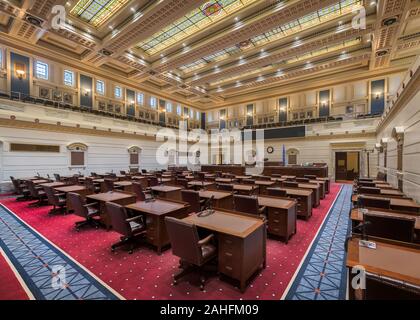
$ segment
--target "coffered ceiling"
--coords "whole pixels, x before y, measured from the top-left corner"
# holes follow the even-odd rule
[[[187,100],[193,105],[205,109],[229,104],[233,100],[280,88],[284,85],[334,74],[356,71],[371,74],[380,71],[407,66],[420,49],[420,2],[416,0],[250,0],[84,0],[64,1],[38,0],[0,1],[0,36],[33,46],[35,51],[56,53],[56,59],[72,59],[83,65],[105,70],[111,75],[115,73],[138,85],[177,98]],[[54,15],[52,11],[54,5],[62,5],[66,10],[66,24],[54,29],[52,22]],[[365,21],[359,19],[364,11]]]

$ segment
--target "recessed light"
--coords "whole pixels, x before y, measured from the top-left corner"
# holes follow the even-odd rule
[[[113,30],[113,26],[111,25],[107,26],[109,27],[109,29]]]
[[[235,21],[238,22],[239,21],[239,17],[235,17]]]
[[[135,12],[136,11],[134,7],[132,7],[129,9],[133,12]]]

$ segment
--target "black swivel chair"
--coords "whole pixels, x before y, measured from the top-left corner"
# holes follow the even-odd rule
[[[122,235],[121,240],[111,246],[111,251],[113,251],[118,247],[129,244],[130,245],[129,254],[132,254],[134,249],[135,243],[138,238],[144,236],[146,231],[146,226],[143,215],[137,216],[130,218],[128,216],[125,207],[115,203],[107,202],[106,205],[107,212],[110,218],[113,230],[117,232]]]
[[[30,192],[26,185],[23,183],[18,179],[15,179],[12,175],[10,178],[13,184],[15,191],[16,196],[17,194],[16,201],[21,201],[28,200],[30,197]]]
[[[93,226],[98,229],[99,225],[99,221],[96,218],[100,216],[100,213],[98,208],[99,204],[97,203],[91,203],[87,204],[85,199],[79,194],[75,193],[68,193],[69,200],[72,208],[73,208],[73,213],[80,217],[84,218],[84,221],[76,222],[75,228],[78,232],[82,226],[88,225]]]
[[[197,269],[200,274],[200,289],[204,291],[204,286],[206,280],[203,273],[204,267],[217,257],[217,248],[212,244],[213,234],[211,234],[204,239],[200,240],[196,226],[172,217],[165,217],[165,222],[172,249],[172,253],[180,258],[180,265],[181,271],[173,276],[173,284],[176,285],[181,277]]]
[[[204,199],[201,200],[198,191],[190,190],[181,190],[182,197],[182,201],[190,204],[189,211],[189,213],[194,212],[200,212],[203,210],[203,206],[206,200]]]
[[[46,204],[47,196],[44,190],[40,186],[36,186],[33,181],[29,180],[27,180],[26,183],[26,185],[29,191],[32,199],[38,200],[37,202],[29,204],[31,205],[29,206],[40,206],[44,204]]]
[[[258,203],[258,198],[254,196],[236,195],[234,197],[234,210],[237,211],[250,214],[259,216],[263,216],[266,210],[266,206],[260,207]]]
[[[132,187],[133,187],[133,191],[136,195],[138,201],[144,201],[152,197],[150,191],[148,191],[144,190],[142,184],[139,182],[133,182]]]
[[[65,213],[66,205],[67,202],[65,193],[56,193],[52,187],[44,187],[44,190],[47,196],[47,197],[49,204],[53,206],[53,209],[48,213],[53,214],[57,212],[57,211]]]

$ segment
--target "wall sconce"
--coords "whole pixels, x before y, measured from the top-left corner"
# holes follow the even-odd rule
[[[322,107],[326,107],[327,101],[322,101],[321,104],[322,102]]]
[[[247,115],[247,116],[251,116],[249,117],[253,116],[252,112],[248,112]]]
[[[19,80],[22,80],[23,79],[25,75],[25,71],[23,70],[16,70],[16,73]]]
[[[282,112],[286,112],[286,107],[280,107],[280,111]]]
[[[378,100],[380,97],[381,96],[381,92],[377,92],[375,95],[375,99]]]
[[[84,96],[87,97],[88,97],[91,91],[90,89],[85,89],[84,92]]]

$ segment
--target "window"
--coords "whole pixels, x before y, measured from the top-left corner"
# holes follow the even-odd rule
[[[171,102],[167,102],[166,107],[166,112],[167,112],[171,113],[172,111],[172,103]]]
[[[4,68],[3,67],[3,50],[4,49],[0,48],[0,69]]]
[[[150,96],[150,107],[154,109],[158,108],[157,107],[157,98],[152,96],[151,98]]]
[[[114,90],[114,94],[115,98],[119,98],[118,99],[122,98],[122,91],[121,87],[117,86],[116,86]]]
[[[200,112],[198,111],[196,111],[196,120],[200,120]]]
[[[213,116],[212,118],[213,113],[212,112],[208,112],[207,114],[207,118],[208,122],[212,122],[213,120]]]
[[[103,95],[105,94],[105,85],[104,81],[100,80],[97,80],[96,83],[96,90],[98,94]]]
[[[35,71],[36,77],[40,79],[48,80],[49,76],[49,67],[46,63],[39,61],[36,62]]]
[[[68,86],[74,86],[74,71],[64,70],[64,84]]]
[[[144,105],[144,94],[142,93],[137,93],[137,104],[140,105]]]
[[[176,110],[177,115],[182,115],[182,108],[180,104],[178,104]]]
[[[193,120],[194,118],[194,111],[195,110],[191,109],[189,111],[189,118]]]

